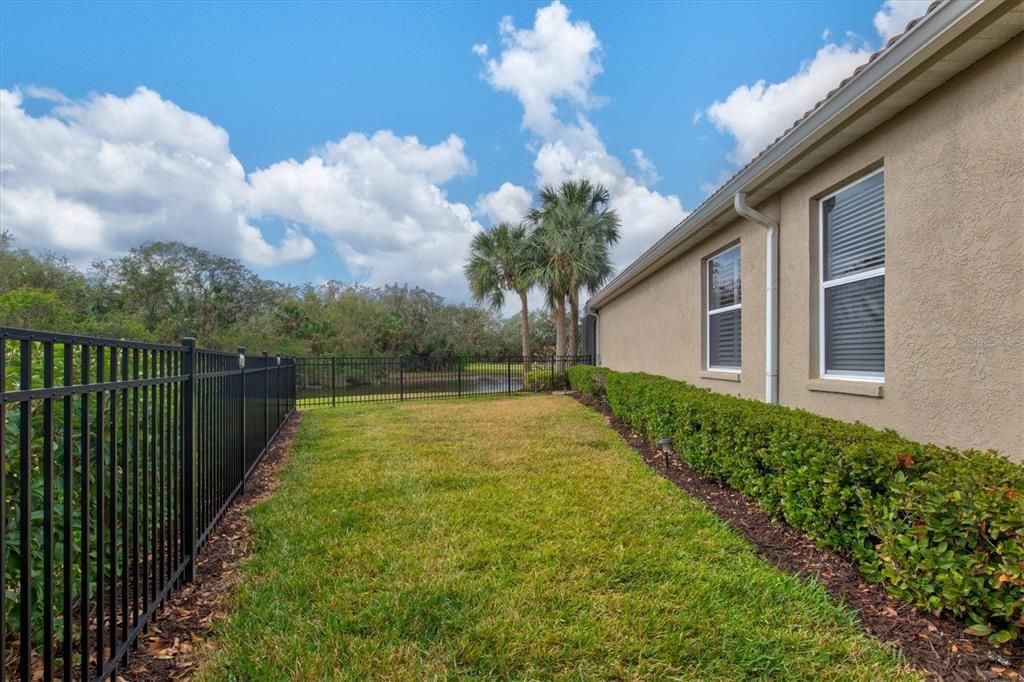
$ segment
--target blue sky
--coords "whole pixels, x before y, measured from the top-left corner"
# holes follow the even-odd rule
[[[176,238],[244,260],[266,276],[297,283],[331,278],[379,283],[404,278],[463,301],[466,295],[459,271],[471,233],[520,212],[539,183],[586,173],[610,185],[625,223],[616,261],[623,266],[700,202],[707,192],[834,85],[910,18],[923,12],[924,2],[536,3],[1,3],[0,8],[0,223],[25,247],[60,251],[83,263],[151,238]]]

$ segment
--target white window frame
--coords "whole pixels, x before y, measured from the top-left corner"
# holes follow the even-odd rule
[[[728,312],[742,309],[742,252],[740,256],[740,303],[734,304],[713,309],[710,308],[711,288],[710,276],[711,270],[711,263],[716,259],[734,250],[739,250],[741,245],[737,243],[705,259],[705,270],[704,274],[706,291],[705,300],[705,334],[706,338],[705,349],[705,368],[709,371],[739,374],[742,372],[742,350],[741,354],[741,367],[733,367],[715,366],[711,364],[711,315]],[[741,316],[741,329],[742,327],[742,314]]]
[[[819,376],[826,379],[880,383],[884,383],[885,377],[884,372],[867,372],[849,371],[840,373],[826,371],[825,293],[828,288],[884,276],[886,271],[884,266],[825,281],[824,243],[825,235],[824,205],[827,200],[852,187],[884,171],[883,167],[858,178],[818,200],[818,273],[819,287],[818,306],[819,318],[818,322],[819,332],[818,354],[819,358]],[[883,216],[884,214],[884,196],[883,192]]]

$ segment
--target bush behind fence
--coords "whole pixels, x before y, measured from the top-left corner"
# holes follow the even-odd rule
[[[195,556],[229,504],[244,491],[245,482],[295,407],[295,361],[290,358],[204,350],[188,338],[180,345],[137,343],[0,327],[0,453],[4,482],[4,503],[0,515],[4,541],[0,573],[3,577],[2,631],[5,677],[84,679],[110,676],[168,595],[193,577]]]

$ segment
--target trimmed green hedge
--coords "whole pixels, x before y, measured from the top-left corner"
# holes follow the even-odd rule
[[[620,373],[597,367],[575,367],[568,370],[571,388],[595,396],[605,396],[613,412],[649,439],[671,436],[675,450],[697,469],[745,493],[770,514],[803,531],[825,546],[850,552],[868,578],[885,581],[892,593],[932,611],[945,611],[968,621],[970,632],[1000,644],[1015,638],[1024,626],[1024,469],[995,452],[963,451],[912,442],[891,431],[830,419],[800,410],[719,394],[681,382],[639,373]]]

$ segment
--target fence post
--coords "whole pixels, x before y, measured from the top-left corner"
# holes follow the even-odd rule
[[[510,395],[512,392],[511,369],[511,358],[507,357],[507,390]]]
[[[281,384],[282,373],[281,358],[280,354],[276,354],[276,391],[275,434],[279,428],[282,422],[281,406],[282,382]]]
[[[262,448],[265,452],[269,438],[269,375],[270,371],[269,366],[269,355],[267,351],[262,351],[263,361],[263,389],[263,441]]]
[[[462,365],[461,358],[456,360],[457,364],[457,377],[458,393],[458,397],[462,397]]]
[[[196,358],[195,339],[190,337],[182,338],[183,352],[183,366],[184,383],[182,412],[183,416],[182,424],[183,432],[182,474],[183,478],[182,536],[183,550],[188,556],[186,561],[182,578],[185,583],[193,582],[195,576],[196,532],[196,498],[197,492],[195,476],[196,442],[195,426],[196,422],[196,407],[195,403],[196,389]]]
[[[332,355],[331,358],[331,401],[332,407],[336,407],[336,357]]]
[[[245,376],[245,346],[238,346],[238,365],[240,372],[240,399],[239,420],[240,440],[239,438],[240,450],[240,495],[245,495],[247,462],[246,431],[246,408],[247,396]]]
[[[399,363],[400,385],[400,401],[404,401],[404,363],[403,356],[399,355]]]

